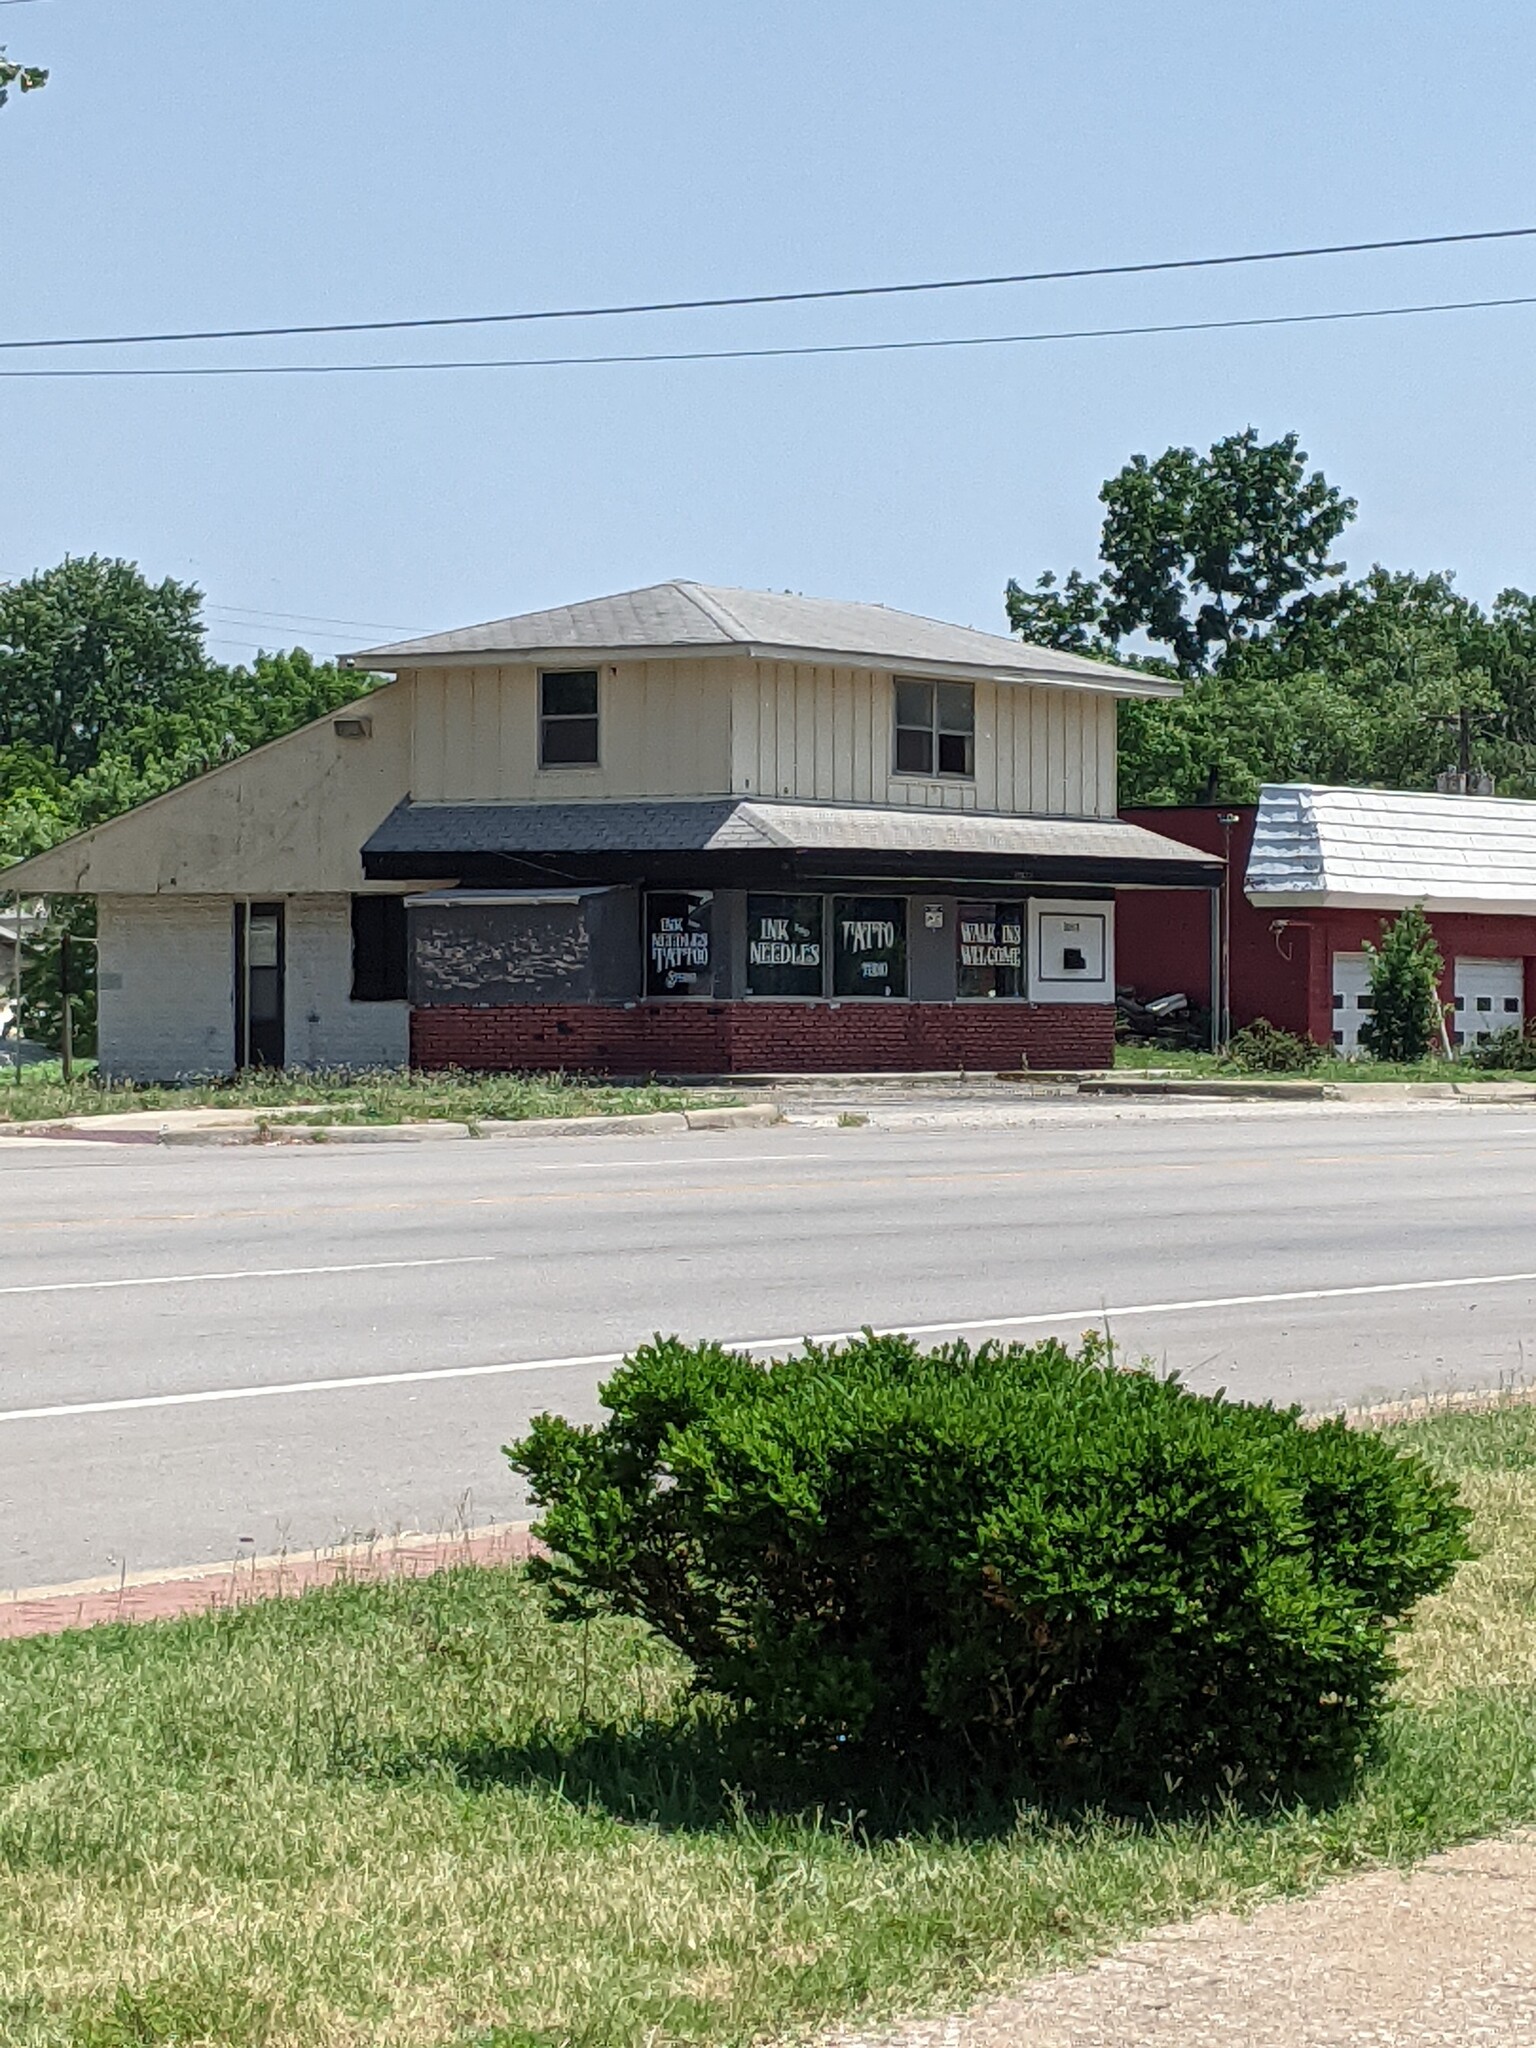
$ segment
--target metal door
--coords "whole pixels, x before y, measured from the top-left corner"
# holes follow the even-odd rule
[[[1372,1006],[1368,961],[1365,953],[1335,953],[1332,958],[1333,1021],[1332,1040],[1335,1051],[1342,1057],[1355,1058],[1361,1055],[1360,1030],[1370,1017]]]
[[[274,902],[254,902],[235,905],[236,1068],[283,1066],[285,1058],[285,941],[283,904]]]
[[[1452,1025],[1453,1044],[1460,1049],[1487,1042],[1497,1032],[1524,1024],[1524,959],[1457,958],[1454,969],[1454,1015]]]

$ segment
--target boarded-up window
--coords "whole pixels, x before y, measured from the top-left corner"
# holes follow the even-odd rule
[[[404,1001],[407,997],[407,948],[405,899],[390,895],[359,895],[352,897],[352,1000],[362,1002]]]

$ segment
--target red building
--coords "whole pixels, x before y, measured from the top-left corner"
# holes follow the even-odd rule
[[[1233,1030],[1260,1018],[1351,1053],[1370,1004],[1363,942],[1378,940],[1384,922],[1411,903],[1425,907],[1446,964],[1442,990],[1453,1044],[1473,1043],[1536,1014],[1536,803],[1464,796],[1273,784],[1262,789],[1259,805],[1140,808],[1122,814],[1129,821],[1230,861],[1227,909],[1228,997]],[[1143,1000],[1176,990],[1216,1009],[1219,1002],[1219,939],[1202,898],[1156,888],[1121,895],[1116,980]]]

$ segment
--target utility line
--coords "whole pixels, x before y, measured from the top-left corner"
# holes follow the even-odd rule
[[[1323,257],[1526,239],[1536,236],[1536,226],[1284,248],[1243,253],[910,282],[649,302],[617,303],[488,314],[9,340],[0,341],[0,350],[108,347],[201,341],[371,333],[602,318],[950,292],[1014,285],[1132,276],[1273,263]]]
[[[1369,321],[1434,314],[1536,305],[1536,294],[1294,314],[910,340],[489,359],[420,360],[379,363],[339,363],[0,369],[0,380],[63,380],[173,378],[237,378],[586,367],[845,356],[943,350],[977,349],[1104,338],[1125,338]]]

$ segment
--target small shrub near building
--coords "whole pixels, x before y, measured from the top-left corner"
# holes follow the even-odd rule
[[[1487,1040],[1468,1049],[1466,1057],[1470,1065],[1480,1070],[1529,1072],[1536,1071],[1536,1018],[1522,1025],[1513,1025],[1491,1035]]]
[[[1360,1032],[1360,1044],[1373,1060],[1412,1065],[1441,1049],[1443,1020],[1438,989],[1444,963],[1422,907],[1413,904],[1383,927],[1379,946],[1365,942],[1373,1010]]]
[[[611,1417],[599,1427],[543,1416],[508,1454],[540,1505],[549,1558],[537,1566],[557,1616],[637,1615],[690,1658],[700,1690],[722,1696],[764,1745],[800,1756],[886,1755],[923,1768],[1007,1772],[1042,1796],[1189,1792],[1347,1770],[1371,1739],[1391,1672],[1390,1637],[1416,1600],[1444,1585],[1464,1552],[1463,1514],[1451,1489],[1379,1437],[1190,1391],[1147,1370],[1119,1371],[1091,1333],[1081,1347],[955,1344],[926,1352],[902,1336],[816,1347],[769,1369],[715,1345],[659,1340],[628,1359],[603,1390]]]
[[[1315,1070],[1326,1056],[1325,1049],[1312,1039],[1274,1026],[1267,1018],[1259,1018],[1233,1036],[1226,1054],[1227,1064],[1243,1074],[1304,1074]]]

